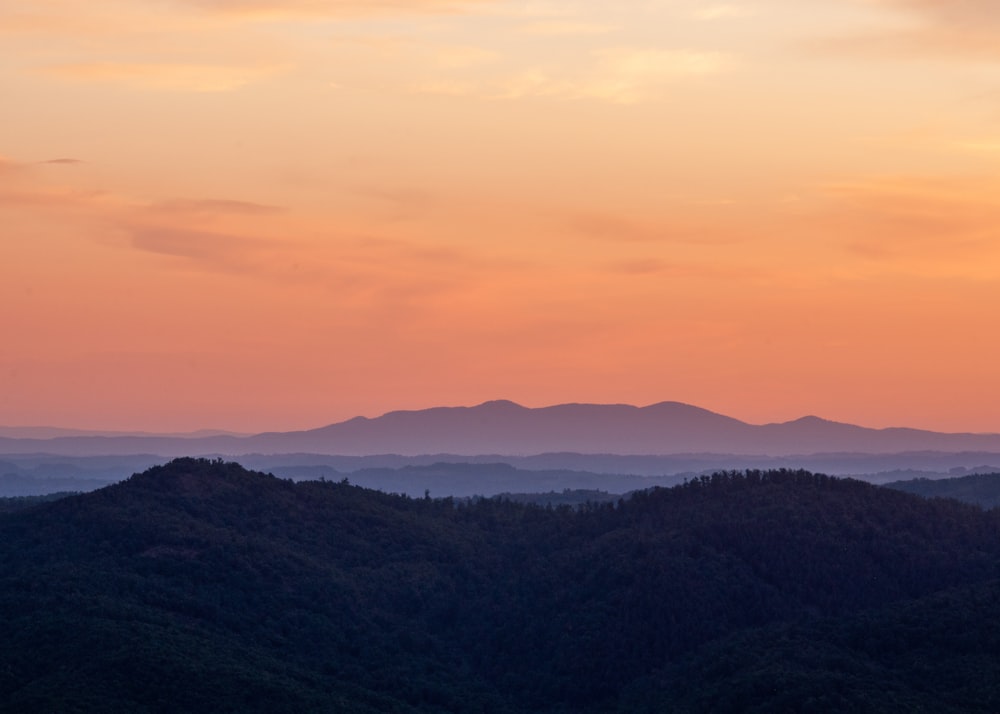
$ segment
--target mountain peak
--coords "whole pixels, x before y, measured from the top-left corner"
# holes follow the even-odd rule
[[[853,429],[864,430],[864,427],[860,427],[855,425],[828,419],[814,415],[807,415],[790,421],[780,423],[779,426],[796,426],[822,428],[849,428]]]
[[[501,399],[489,400],[475,406],[473,409],[482,410],[524,410],[528,408],[511,400]]]
[[[154,491],[168,491],[187,495],[204,496],[218,491],[239,488],[274,480],[272,476],[248,470],[239,463],[226,461],[220,458],[204,458],[180,457],[162,465],[152,467],[141,473],[135,474],[124,482]]]

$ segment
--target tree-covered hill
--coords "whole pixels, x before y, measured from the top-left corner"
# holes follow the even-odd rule
[[[989,473],[977,473],[959,477],[943,479],[932,479],[922,478],[892,482],[885,485],[886,487],[927,497],[952,498],[968,503],[976,504],[985,508],[995,508],[1000,506],[1000,473],[991,472]]]
[[[308,712],[539,712],[728,711],[724,697],[738,695],[761,711],[836,710],[846,686],[856,711],[995,711],[997,693],[981,683],[1000,663],[994,584],[1000,573],[1000,517],[953,501],[932,501],[863,483],[792,471],[723,473],[611,503],[549,508],[491,498],[470,502],[392,496],[343,483],[286,481],[219,461],[180,459],[107,488],[0,516],[0,708],[6,712]],[[924,660],[901,664],[891,656],[898,641]],[[941,677],[925,676],[931,660]]]

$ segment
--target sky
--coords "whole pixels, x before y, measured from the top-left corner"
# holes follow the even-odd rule
[[[0,0],[0,424],[131,430],[291,430],[390,411],[508,399],[524,404],[687,402],[757,424],[810,415],[876,427],[908,426],[948,431],[1000,432],[1000,6],[995,0],[269,0]]]

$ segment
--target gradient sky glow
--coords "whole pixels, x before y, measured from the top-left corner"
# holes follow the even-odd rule
[[[30,0],[0,1],[0,424],[181,431],[209,427],[251,431],[309,428],[361,414],[508,398],[532,407],[561,402],[688,402],[757,423],[814,415],[871,426],[904,425],[950,431],[1000,431],[1000,4],[993,0],[621,0]]]

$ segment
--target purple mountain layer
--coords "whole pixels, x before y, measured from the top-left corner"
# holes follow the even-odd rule
[[[913,451],[1000,451],[1000,434],[951,434],[903,428],[871,429],[809,417],[778,424],[754,425],[683,403],[665,402],[649,406],[570,404],[530,409],[508,401],[492,401],[472,407],[443,407],[414,411],[395,411],[373,419],[362,417],[308,431],[264,433],[248,436],[220,435],[201,437],[145,436],[70,436],[44,439],[0,438],[0,454],[41,453],[71,455],[150,454],[165,456],[188,455],[226,455],[300,453],[356,455],[392,453],[406,455],[445,453],[464,455],[488,454],[525,455],[552,452],[574,452],[586,454],[648,454],[719,453],[775,456],[843,452],[879,454]]]

